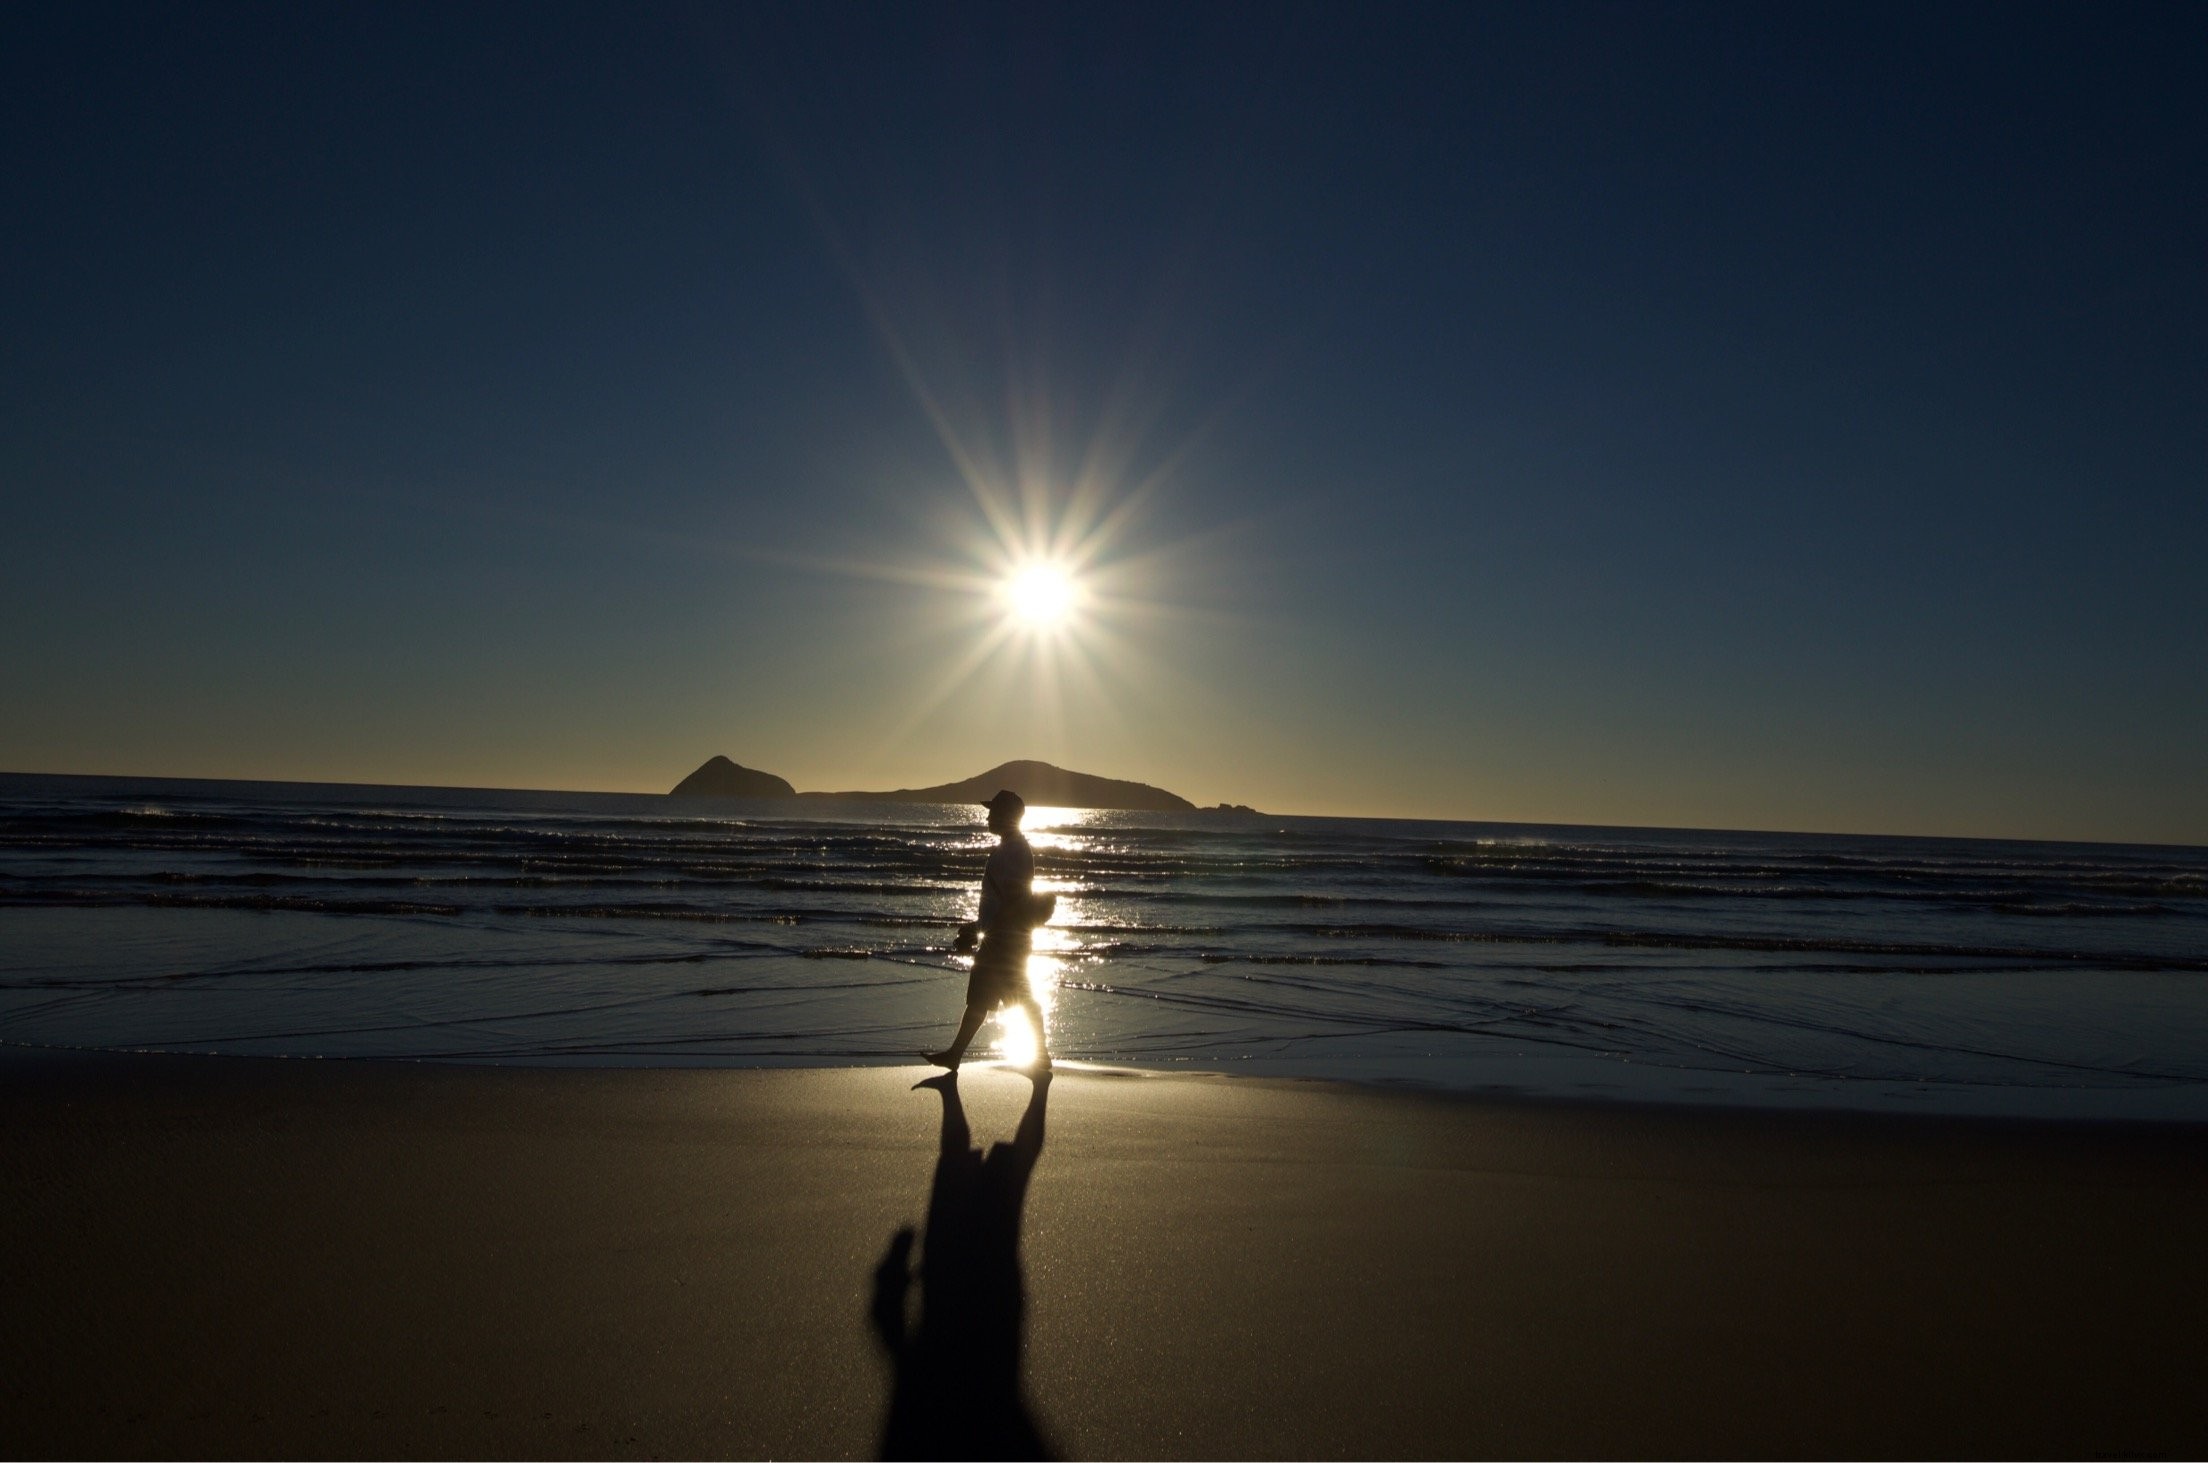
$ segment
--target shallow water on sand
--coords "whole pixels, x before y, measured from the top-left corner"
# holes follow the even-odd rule
[[[1030,973],[1049,1005],[1050,1043],[1063,1059],[1560,1095],[2095,1116],[2208,1119],[2208,849],[1032,809],[1040,885],[1061,894]],[[531,1062],[793,1065],[904,1061],[946,1036],[963,996],[963,963],[946,949],[957,920],[970,917],[987,836],[978,808],[122,779],[0,776],[0,1036],[27,1044],[313,1056]]]

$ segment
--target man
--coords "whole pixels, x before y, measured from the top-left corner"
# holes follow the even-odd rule
[[[1026,1011],[1037,1037],[1037,1068],[1049,1067],[1041,1008],[1029,984],[1027,971],[1033,928],[1048,919],[1049,909],[1032,894],[1033,853],[1019,827],[1025,811],[1024,799],[1011,790],[1000,790],[984,805],[989,811],[988,828],[1001,839],[985,865],[978,919],[960,927],[957,949],[965,952],[980,944],[970,976],[964,1015],[952,1044],[943,1051],[927,1054],[927,1060],[955,1071],[986,1018],[1000,1007],[1016,1004]]]

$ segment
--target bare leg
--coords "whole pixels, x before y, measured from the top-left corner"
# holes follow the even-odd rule
[[[1044,1016],[1039,1001],[1031,995],[1020,998],[1018,1003],[1028,1016],[1035,1034],[1037,1054],[1033,1065],[1040,1069],[1046,1069],[1052,1064],[1048,1049]]]
[[[964,1054],[989,1014],[988,1007],[971,1003],[966,1008],[958,1030],[951,1045],[941,1052],[928,1054],[928,1061],[956,1070]]]

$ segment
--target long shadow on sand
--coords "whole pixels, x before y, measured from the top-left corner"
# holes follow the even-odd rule
[[[1035,1076],[1031,1098],[1012,1142],[994,1144],[986,1155],[973,1146],[954,1072],[920,1083],[937,1091],[943,1103],[941,1140],[928,1209],[919,1273],[920,1307],[918,1325],[907,1328],[906,1311],[916,1233],[908,1226],[895,1234],[875,1272],[872,1317],[877,1334],[895,1363],[895,1381],[880,1448],[886,1459],[949,1458],[1042,1458],[1054,1456],[1028,1409],[1021,1381],[1024,1287],[1019,1250],[1022,1213],[1030,1176],[1042,1149],[1050,1078],[1047,1071]]]

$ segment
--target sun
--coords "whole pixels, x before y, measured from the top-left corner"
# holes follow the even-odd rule
[[[1070,620],[1081,599],[1080,584],[1065,565],[1051,562],[1032,562],[1017,568],[1003,580],[999,591],[1011,620],[1032,629],[1045,630],[1062,626]]]

